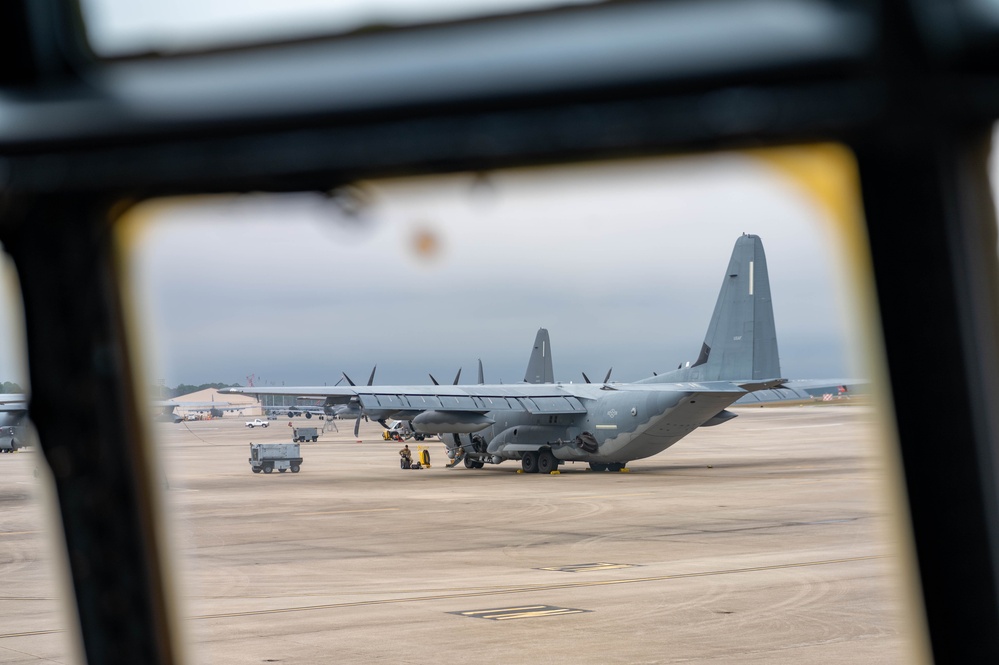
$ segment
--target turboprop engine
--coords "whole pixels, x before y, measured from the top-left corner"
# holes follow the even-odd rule
[[[495,421],[480,413],[475,413],[456,411],[446,411],[432,410],[423,412],[411,419],[414,431],[425,434],[441,434],[445,433],[468,434],[480,431],[492,425]]]

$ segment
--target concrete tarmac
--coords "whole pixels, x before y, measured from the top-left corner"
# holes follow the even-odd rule
[[[382,441],[378,424],[362,423],[359,443],[348,420],[303,448],[301,473],[251,474],[247,443],[290,441],[291,431],[283,418],[264,430],[243,428],[243,418],[156,425],[167,536],[175,569],[177,608],[191,663],[537,663],[910,663],[915,658],[893,519],[886,499],[888,476],[880,451],[875,411],[869,406],[809,406],[737,410],[741,417],[717,427],[701,429],[660,455],[630,463],[628,473],[597,473],[580,464],[563,465],[558,476],[518,474],[519,464],[447,469],[443,443],[430,440],[431,469],[400,470],[397,443]],[[0,663],[76,662],[73,622],[64,615],[57,557],[52,554],[35,452],[0,455]],[[322,426],[322,421],[295,418],[295,424]]]

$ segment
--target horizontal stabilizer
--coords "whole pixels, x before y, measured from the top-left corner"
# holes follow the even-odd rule
[[[621,392],[649,392],[672,391],[696,394],[715,395],[729,395],[733,394],[744,395],[746,391],[734,383],[723,381],[709,381],[705,382],[643,383],[623,383],[604,388]]]
[[[767,390],[783,386],[787,381],[787,379],[767,379],[769,380],[746,382],[738,382],[739,387],[748,392],[753,392],[761,390]]]
[[[707,427],[719,425],[732,419],[739,415],[727,410],[723,410],[702,424],[701,427]]]

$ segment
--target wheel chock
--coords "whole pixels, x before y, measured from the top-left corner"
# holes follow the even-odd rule
[[[626,468],[623,468],[618,471],[621,473],[630,473],[630,469]]]
[[[524,473],[523,469],[517,469],[516,473],[520,474]]]
[[[556,475],[560,475],[560,471],[556,470],[554,470],[550,472],[550,475],[554,476]]]

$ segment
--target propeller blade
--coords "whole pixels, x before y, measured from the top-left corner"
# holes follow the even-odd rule
[[[588,377],[585,373],[586,372],[581,372],[584,379],[587,384],[591,383],[590,379]]]
[[[349,377],[345,372],[342,372],[343,377],[350,385],[351,386],[356,386],[356,385]]]
[[[458,385],[459,380],[461,373],[461,369],[460,367],[457,373],[453,382],[453,385]]]
[[[344,378],[342,377],[334,384],[334,388],[336,386],[338,386],[343,382]]]
[[[377,365],[376,364],[373,368],[368,380],[367,384],[368,386],[372,386],[373,385],[373,381],[377,367]]]
[[[481,359],[478,359],[478,384],[481,385],[485,384],[484,378],[483,367]]]
[[[440,385],[439,383],[432,374],[429,374],[430,378],[432,381],[434,385]]]
[[[359,428],[361,421],[361,416],[358,416],[356,420],[355,419],[354,432],[354,437],[357,438],[359,434]]]
[[[611,367],[608,371],[603,382],[608,383],[613,368]]]

